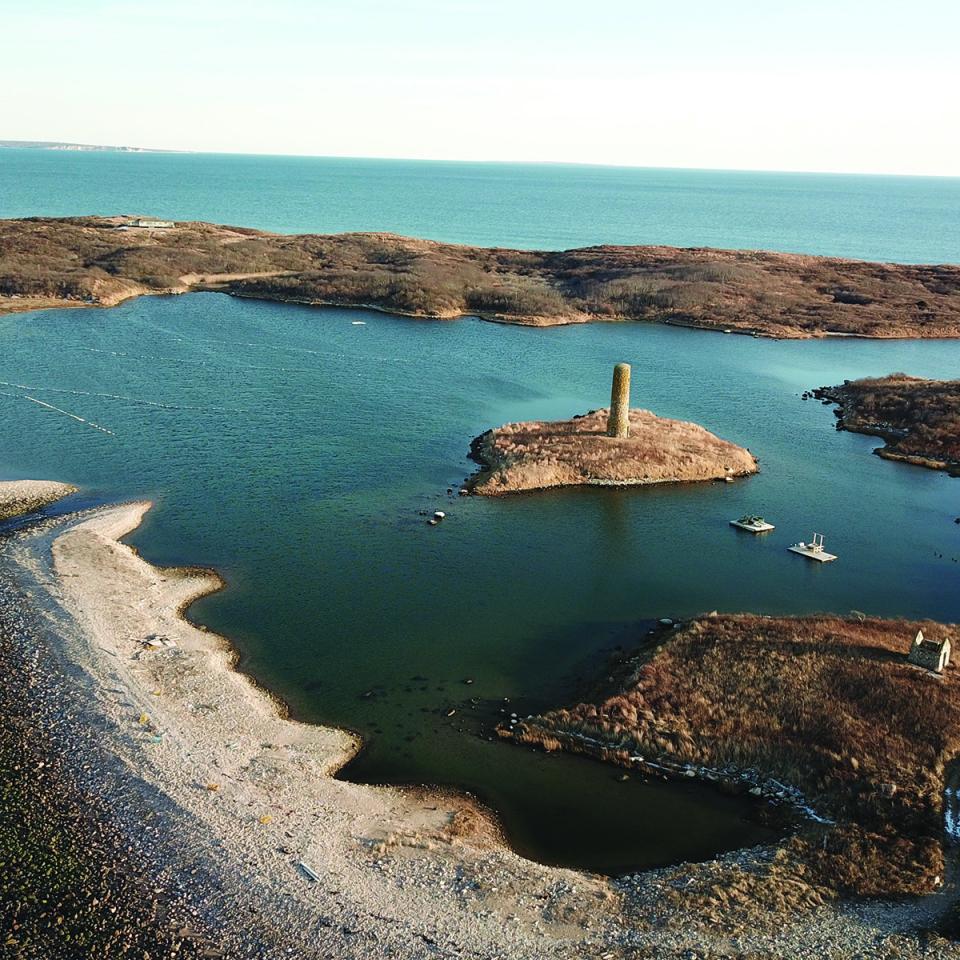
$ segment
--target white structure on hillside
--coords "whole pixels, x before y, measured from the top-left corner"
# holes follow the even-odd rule
[[[127,226],[135,228],[148,229],[170,229],[175,227],[175,223],[171,221],[160,220],[147,218],[138,218],[128,223]]]
[[[937,673],[942,673],[944,667],[950,664],[951,644],[948,638],[938,641],[926,639],[923,634],[919,629],[908,654],[908,662],[915,664]]]

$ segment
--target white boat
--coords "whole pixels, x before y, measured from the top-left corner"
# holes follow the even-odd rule
[[[837,556],[829,553],[824,550],[824,538],[822,534],[813,533],[811,543],[800,542],[792,545],[787,549],[793,552],[819,562],[826,562],[836,560]]]
[[[766,521],[763,517],[752,515],[746,515],[738,519],[730,521],[730,525],[749,532],[756,533],[768,532],[774,530],[776,526]]]

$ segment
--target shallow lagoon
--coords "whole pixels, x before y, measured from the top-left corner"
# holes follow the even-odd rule
[[[132,540],[153,562],[211,564],[226,576],[230,588],[195,605],[191,615],[236,640],[246,668],[288,700],[297,717],[345,725],[362,733],[368,746],[347,773],[361,780],[444,783],[470,789],[496,808],[517,848],[542,859],[612,871],[710,855],[766,836],[743,816],[749,808],[696,785],[619,783],[616,771],[582,759],[549,757],[486,739],[501,709],[526,711],[566,700],[582,680],[598,673],[617,644],[628,647],[643,634],[642,620],[711,610],[798,613],[825,610],[960,620],[960,480],[871,457],[876,439],[835,432],[832,410],[799,397],[809,387],[898,370],[925,376],[960,376],[960,344],[947,342],[779,342],[628,323],[536,330],[464,321],[443,323],[196,295],[135,301],[113,310],[59,310],[0,319],[0,464],[6,475],[70,479],[92,499],[151,497],[158,505]],[[496,501],[446,496],[472,468],[465,456],[471,437],[506,420],[564,417],[606,404],[610,366],[619,359],[633,363],[634,404],[697,422],[759,455],[762,473],[736,484],[629,490],[568,490]],[[788,553],[785,546],[817,529],[839,561],[821,568]],[[726,521],[745,512],[762,512],[778,526],[762,540],[735,532]],[[113,431],[107,434],[23,398],[27,394]],[[449,516],[438,528],[427,527],[419,511],[441,507]]]

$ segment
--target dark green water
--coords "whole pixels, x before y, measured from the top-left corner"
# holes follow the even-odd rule
[[[829,610],[960,620],[960,480],[883,461],[868,453],[877,441],[835,431],[831,410],[798,397],[805,388],[901,369],[922,376],[960,376],[960,344],[943,342],[776,342],[651,326],[609,325],[531,331],[464,320],[442,323],[197,296],[134,301],[114,310],[53,311],[0,319],[0,467],[5,475],[70,479],[92,498],[151,497],[157,506],[132,540],[154,563],[206,563],[225,574],[230,589],[194,605],[193,616],[237,640],[245,667],[286,699],[298,717],[346,725],[364,734],[368,747],[348,773],[360,780],[451,784],[473,790],[497,810],[518,849],[545,860],[616,870],[710,855],[767,836],[746,818],[750,807],[695,785],[617,783],[615,770],[574,758],[548,757],[486,739],[501,709],[520,712],[562,702],[600,669],[616,645],[630,646],[642,633],[641,620],[710,610],[792,613]],[[564,417],[606,404],[612,363],[633,363],[634,402],[664,415],[692,419],[759,455],[763,473],[737,484],[634,490],[573,490],[494,501],[446,496],[471,469],[465,455],[472,436],[508,420]],[[822,531],[839,562],[818,568],[786,552],[787,544]],[[736,534],[726,521],[747,511],[764,513],[779,529],[763,540]],[[113,431],[108,434],[25,399],[27,394]],[[419,510],[447,509],[443,525],[428,528]]]

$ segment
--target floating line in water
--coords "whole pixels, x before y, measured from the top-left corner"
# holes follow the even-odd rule
[[[84,346],[77,347],[77,349],[95,353],[127,359],[188,365],[200,367],[207,371],[225,367],[242,370],[258,370],[283,373],[288,372],[302,372],[315,373],[322,372],[319,368],[311,367],[307,368],[281,367],[253,364],[241,362],[228,357],[216,357],[200,360],[172,357],[145,355],[96,348]]]
[[[301,353],[327,359],[365,360],[379,362],[414,363],[419,361],[417,357],[389,357],[373,355],[334,353],[302,347],[286,346],[261,342],[251,342],[211,338],[189,337],[170,335],[169,339],[175,342],[200,343],[234,346],[253,347],[258,349],[285,352]]]
[[[99,431],[112,436],[117,435],[112,431],[91,421],[86,420],[76,415],[28,395],[24,394],[23,398],[34,403],[67,416],[81,423],[89,426]]]
[[[122,395],[115,395],[107,393],[73,390],[62,388],[35,386],[4,381],[0,380],[0,386],[6,386],[36,392],[51,392],[72,395],[118,400],[162,409],[204,412],[235,413],[248,413],[248,410],[241,408],[225,408],[176,404],[170,404]],[[19,397],[20,395],[8,394]]]
[[[206,360],[196,360],[185,358],[168,357],[134,354],[121,351],[107,350],[83,346],[78,348],[90,352],[123,358],[152,361],[157,362],[167,362],[201,366],[210,366]]]

